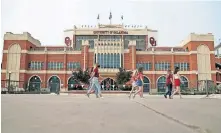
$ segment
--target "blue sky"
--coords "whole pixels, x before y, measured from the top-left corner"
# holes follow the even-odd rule
[[[221,37],[221,2],[187,2],[177,1],[179,2],[159,1],[155,2],[142,0],[143,1],[115,0],[44,0],[2,0],[2,25],[1,35],[2,39],[5,32],[21,33],[27,31],[31,33],[33,37],[39,39],[43,45],[63,45],[63,30],[72,28],[76,24],[93,25],[97,24],[97,15],[100,14],[100,23],[109,23],[109,12],[111,11],[113,16],[112,23],[121,23],[120,16],[124,14],[124,23],[127,24],[147,25],[148,28],[158,30],[158,46],[176,46],[192,32],[199,33],[213,33],[215,36],[215,45],[217,45],[218,41]]]

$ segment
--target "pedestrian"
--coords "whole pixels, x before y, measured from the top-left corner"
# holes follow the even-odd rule
[[[138,71],[138,73],[136,77],[137,79],[137,83],[138,89],[135,93],[133,97],[134,99],[135,97],[139,92],[140,97],[143,98],[143,84],[144,86],[143,77],[143,68],[139,68]]]
[[[168,90],[167,91],[165,95],[164,96],[166,99],[167,97],[168,94],[170,99],[171,99],[172,88],[174,86],[172,84],[173,80],[173,76],[170,69],[169,71],[168,69],[166,77],[166,85]]]
[[[132,88],[130,92],[129,99],[130,99],[132,94],[137,88],[138,87],[136,82],[137,80],[137,70],[134,70],[132,74],[131,81],[132,79]]]
[[[95,88],[96,97],[98,98],[100,98],[98,97],[103,98],[102,94],[101,93],[101,86],[98,79],[99,77],[99,72],[98,67],[100,67],[100,64],[99,66],[97,62],[94,66],[94,67],[91,77],[93,77],[92,80],[92,86],[91,84],[92,88]]]
[[[182,98],[181,95],[180,85],[182,81],[179,74],[178,73],[179,71],[179,67],[176,67],[174,73],[173,78],[173,82],[175,89],[175,90],[171,96],[172,99],[173,97],[176,93],[179,93],[180,99]]]
[[[94,68],[95,67],[92,67],[90,73],[89,85],[88,90],[86,95],[89,97],[91,93],[95,92],[95,93],[98,98],[97,93],[96,89],[95,91],[96,87],[94,90],[93,85],[93,81],[92,83],[93,79],[92,75]]]

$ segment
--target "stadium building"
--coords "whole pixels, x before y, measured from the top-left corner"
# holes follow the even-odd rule
[[[16,88],[23,88],[25,83],[31,90],[36,89],[47,90],[53,92],[57,89],[61,91],[67,91],[75,86],[75,81],[71,78],[71,73],[79,68],[86,69],[92,67],[94,63],[100,63],[100,72],[102,87],[103,90],[117,90],[116,79],[116,74],[119,70],[120,67],[130,70],[140,67],[144,68],[145,81],[144,90],[146,92],[160,92],[165,91],[165,74],[168,69],[174,70],[176,66],[180,66],[180,73],[184,82],[184,86],[190,88],[196,88],[198,85],[196,80],[212,80],[216,83],[220,83],[221,80],[216,77],[220,76],[216,66],[216,62],[220,62],[220,59],[215,57],[214,41],[214,37],[211,33],[205,34],[198,34],[192,33],[176,47],[162,47],[158,46],[157,34],[157,30],[152,30],[142,26],[132,26],[120,24],[119,25],[111,24],[99,24],[96,26],[89,26],[85,25],[79,26],[64,31],[64,44],[61,46],[42,46],[40,41],[31,36],[27,31],[22,34],[14,34],[8,31],[4,36],[4,40],[2,64],[1,76],[2,82],[2,88],[7,88],[9,78],[12,85],[12,80]]]

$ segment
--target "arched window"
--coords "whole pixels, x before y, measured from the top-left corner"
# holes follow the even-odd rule
[[[144,76],[143,82],[144,81],[143,91],[145,92],[149,92],[150,86],[150,82],[148,78]]]
[[[50,92],[57,93],[60,91],[60,80],[57,76],[53,76],[49,79],[48,83],[50,91]]]
[[[37,76],[32,76],[29,81],[29,87],[28,85],[29,91],[40,91],[41,87],[41,81],[39,77]]]
[[[182,85],[181,83],[181,89],[185,89],[189,87],[188,85],[189,83],[188,84],[188,79],[186,77],[182,76],[181,75],[181,79],[183,83]]]
[[[109,78],[104,79],[101,83],[101,89],[104,90],[115,90],[116,88],[116,83],[113,79]]]
[[[165,87],[166,81],[166,77],[165,76],[161,76],[157,81],[157,86],[158,92],[165,92],[166,88]]]

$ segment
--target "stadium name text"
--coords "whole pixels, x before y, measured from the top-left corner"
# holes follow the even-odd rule
[[[128,31],[93,31],[94,34],[128,34]]]

